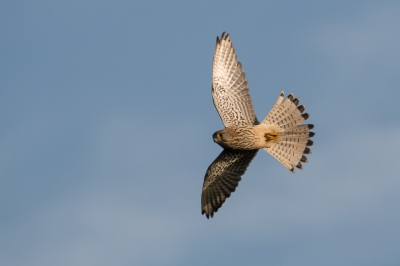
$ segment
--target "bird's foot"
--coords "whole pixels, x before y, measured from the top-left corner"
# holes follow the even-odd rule
[[[279,136],[279,134],[275,132],[268,132],[270,133],[265,133],[264,137],[265,137],[267,142],[270,141],[276,140]]]

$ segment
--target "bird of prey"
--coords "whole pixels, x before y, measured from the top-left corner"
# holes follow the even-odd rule
[[[302,169],[302,163],[309,162],[304,154],[312,154],[309,148],[314,142],[308,138],[313,137],[315,133],[308,131],[314,127],[312,124],[302,124],[310,116],[306,113],[302,113],[305,109],[304,105],[299,105],[299,98],[295,98],[291,92],[284,100],[284,92],[282,91],[269,113],[260,123],[255,114],[247,85],[247,81],[241,64],[238,60],[229,35],[224,32],[221,37],[217,37],[213,60],[212,79],[212,97],[215,106],[225,127],[224,129],[216,131],[213,135],[214,142],[220,145],[223,149],[220,155],[211,163],[206,172],[202,189],[201,204],[202,213],[208,218],[213,216],[236,188],[247,168],[259,149],[263,149],[274,157],[285,167],[294,173],[294,167]]]

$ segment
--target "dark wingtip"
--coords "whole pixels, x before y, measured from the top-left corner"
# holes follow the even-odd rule
[[[290,93],[287,97],[292,103],[294,99],[293,97],[293,93]]]
[[[306,147],[303,152],[303,154],[311,154],[312,153],[310,149],[307,147]]]
[[[313,141],[309,139],[308,140],[306,144],[306,146],[312,146],[313,145]]]
[[[221,40],[227,40],[229,38],[229,34],[225,34],[227,33],[224,31],[221,36]]]
[[[309,132],[309,136],[310,138],[316,135],[315,134],[314,132],[313,132]]]
[[[298,97],[294,99],[293,102],[296,106],[299,104],[300,98]]]
[[[315,127],[313,126],[315,125],[311,124],[306,125],[308,126],[308,129],[313,129]]]
[[[221,35],[221,37],[217,36],[216,40],[216,44],[220,43],[224,38],[225,40],[225,33],[224,31]]]
[[[210,212],[212,213],[207,212],[206,208],[202,208],[202,215],[205,215],[207,219],[209,219],[211,215],[211,219],[213,216],[213,211]]]

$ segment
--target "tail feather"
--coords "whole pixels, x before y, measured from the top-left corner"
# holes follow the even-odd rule
[[[293,151],[294,152],[298,152],[302,154],[303,154],[305,149],[304,144],[305,143],[296,143],[284,141],[282,141],[278,143],[283,148],[287,148]]]
[[[313,129],[314,126],[311,124],[305,124],[303,125],[299,125],[296,127],[289,130],[286,130],[284,133],[285,136],[293,134],[312,133],[308,130]]]
[[[299,125],[309,117],[302,116],[302,113],[305,109],[305,105],[297,106],[299,102],[299,98],[293,99],[293,95],[292,93],[282,102],[283,96],[283,91],[280,95],[277,101],[271,110],[262,122],[262,123],[267,124],[275,124],[280,126],[284,128],[291,128],[295,126],[295,125]]]
[[[283,137],[287,138],[292,137],[307,138],[307,139],[315,135],[315,133],[313,132],[305,131],[285,131],[280,134],[281,137]]]
[[[298,125],[302,124],[304,121],[308,119],[309,115],[308,113],[302,114],[297,110],[297,113],[295,110],[294,114],[287,118],[278,125],[285,129],[291,129]]]
[[[307,145],[309,138],[308,140],[308,136],[299,137],[293,136],[289,136],[291,137],[283,137],[279,140],[281,140],[281,142],[286,142],[300,145],[309,146]],[[312,145],[308,145],[310,146]]]
[[[268,152],[270,154],[276,159],[285,167],[291,171],[294,172],[294,170],[293,166],[290,162],[279,149],[265,148],[263,149]]]
[[[293,94],[289,94],[287,98],[283,100],[284,95],[282,91],[276,102],[269,113],[261,123],[277,125],[283,130],[278,134],[280,135],[279,140],[275,145],[269,148],[263,148],[293,173],[295,172],[294,167],[301,169],[304,169],[301,163],[307,163],[308,160],[305,154],[311,154],[311,150],[307,147],[313,145],[313,141],[309,139],[314,136],[316,133],[308,131],[315,126],[311,124],[302,125],[303,122],[307,120],[309,116],[307,113],[303,113],[305,109],[304,105],[297,106],[299,103],[299,98],[294,98]]]
[[[273,106],[270,111],[265,118],[262,123],[266,123],[266,121],[270,122],[270,124],[274,124],[278,120],[277,116],[281,113],[282,105],[282,101],[284,96],[284,92],[282,91],[279,96],[277,100]]]

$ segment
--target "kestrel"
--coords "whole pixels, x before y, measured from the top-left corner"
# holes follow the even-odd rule
[[[309,148],[314,142],[308,138],[313,137],[315,133],[308,131],[314,127],[312,124],[302,124],[310,116],[306,113],[302,113],[305,109],[304,105],[298,106],[300,98],[294,98],[292,92],[285,100],[283,90],[271,110],[261,123],[256,117],[247,85],[247,81],[241,64],[237,59],[235,51],[229,36],[224,32],[221,37],[217,37],[213,61],[212,84],[212,95],[214,104],[225,127],[213,134],[214,141],[224,148],[220,155],[209,166],[205,175],[201,197],[202,213],[208,218],[213,216],[236,188],[247,168],[259,149],[263,149],[274,157],[284,166],[294,174],[294,166],[302,170],[302,162],[307,164],[308,161],[304,154],[312,154]]]

